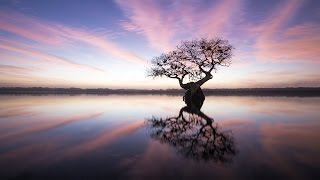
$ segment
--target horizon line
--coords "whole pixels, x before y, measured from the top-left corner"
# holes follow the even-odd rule
[[[185,90],[181,88],[165,88],[151,89],[133,88],[104,88],[100,87],[94,88],[90,88],[72,87],[73,86],[67,87],[54,87],[36,86],[30,86],[26,87],[18,86],[5,86],[1,87],[0,85],[0,89],[11,88],[22,88],[38,88],[57,89],[79,89],[83,90],[90,89],[96,89],[117,90]],[[243,89],[289,89],[308,88],[320,88],[320,86],[300,86],[298,87],[290,86],[288,87],[249,87],[231,88],[201,88],[204,90],[226,90]]]

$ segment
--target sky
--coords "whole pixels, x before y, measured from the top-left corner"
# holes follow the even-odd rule
[[[178,0],[90,0],[0,0],[0,87],[32,87],[36,86],[51,87],[108,88],[129,88],[156,89],[179,88],[178,80],[163,77],[154,79],[146,75],[152,58],[173,50],[183,40],[190,40],[198,38],[212,38],[219,37],[228,40],[235,48],[231,67],[221,67],[203,87],[208,88],[242,88],[265,87],[320,87],[320,1],[316,0]]]

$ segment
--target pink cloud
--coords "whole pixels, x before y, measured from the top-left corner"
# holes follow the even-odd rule
[[[132,23],[125,21],[124,21],[120,23],[123,28],[128,31],[140,33],[143,31],[137,26]]]
[[[261,37],[263,38],[267,38],[270,36],[274,36],[279,30],[286,22],[289,18],[293,17],[297,10],[301,5],[302,4],[302,0],[289,0],[285,3],[281,3],[279,7],[278,6],[268,19],[257,29],[262,29],[262,33]]]
[[[103,72],[103,70],[95,67],[74,62],[68,59],[54,55],[53,55],[30,48],[30,46],[26,46],[22,43],[15,41],[4,39],[0,39],[1,44],[0,45],[0,49],[4,49],[5,50],[22,54],[38,58],[51,63],[59,63],[57,64],[68,66],[68,67],[81,69],[88,70]]]
[[[129,32],[135,32],[144,36],[152,47],[156,48],[162,51],[166,51],[170,50],[177,44],[180,39],[188,39],[196,37],[206,37],[225,36],[230,39],[235,29],[239,31],[247,30],[249,34],[242,34],[239,32],[243,37],[240,41],[253,38],[254,44],[253,54],[259,59],[290,60],[305,61],[303,60],[317,61],[320,53],[316,47],[320,44],[319,25],[307,23],[305,24],[297,24],[288,28],[288,23],[296,14],[299,9],[303,4],[303,0],[290,0],[280,3],[261,24],[246,29],[243,24],[236,24],[244,20],[242,18],[244,3],[240,1],[231,0],[206,3],[206,7],[202,7],[204,3],[200,3],[195,1],[190,1],[161,3],[157,1],[140,1],[136,0],[129,3],[122,0],[116,0],[117,3],[127,16],[127,20],[121,22],[122,27]]]
[[[319,60],[320,52],[318,48],[318,47],[320,43],[320,35],[315,34],[315,36],[313,37],[303,37],[296,39],[274,40],[274,39],[258,41],[260,42],[257,45],[258,50],[256,55],[259,59],[288,60],[294,60],[303,61],[305,60],[310,61],[314,61],[318,62]]]
[[[165,7],[157,1],[142,1],[136,0],[128,2],[121,0],[117,0],[118,5],[121,7],[127,16],[128,20],[120,23],[125,30],[132,32],[136,32],[145,36],[151,46],[157,49],[166,51],[170,50],[182,39],[188,39],[199,36],[202,37],[212,37],[216,36],[220,33],[231,30],[226,30],[226,27],[232,25],[232,18],[236,11],[240,6],[240,2],[233,0],[222,1],[217,3],[212,3],[207,7],[205,9],[195,2],[187,1],[166,3]]]
[[[131,52],[120,47],[116,44],[110,41],[107,41],[101,37],[91,34],[84,32],[83,32],[68,28],[63,29],[74,38],[75,36],[74,40],[76,40],[84,42],[90,45],[100,49],[106,52],[111,55],[122,59],[131,62],[141,64],[145,63],[145,60],[133,52]]]
[[[89,82],[82,83],[82,84],[78,82],[75,83],[64,78],[57,78],[49,77],[37,76],[25,74],[14,74],[2,73],[0,77],[0,86],[5,87],[11,87],[20,86],[25,87],[36,86],[55,87],[59,86],[60,87],[70,87],[70,85],[87,85],[88,83]]]
[[[302,24],[291,27],[286,29],[286,31],[284,33],[285,36],[292,37],[306,36],[311,37],[318,33],[320,30],[320,26],[316,26],[315,24],[307,23],[303,24]]]
[[[319,25],[312,25],[307,23],[286,27],[287,22],[296,14],[302,4],[302,0],[290,0],[278,7],[278,9],[260,25],[253,28],[252,32],[256,33],[255,34],[256,42],[255,46],[256,50],[256,55],[258,59],[279,60],[315,61],[319,61],[320,52],[317,47],[320,44]]]
[[[71,27],[56,23],[46,21],[32,17],[21,14],[17,12],[9,11],[9,12],[3,10],[0,14],[1,17],[0,22],[0,30],[6,31],[34,41],[42,44],[54,46],[60,46],[66,43],[69,44],[77,44],[78,41],[83,42],[89,45],[99,49],[105,53],[129,62],[140,63],[140,64],[145,62],[145,60],[135,53],[120,47],[119,45],[109,39],[106,38],[104,34],[99,33],[82,29]]]
[[[6,65],[0,65],[0,74],[4,74],[2,73],[9,74],[31,74],[33,70],[28,68],[16,66]]]
[[[41,21],[21,14],[16,12],[3,10],[5,11],[0,11],[0,29],[29,39],[33,40],[37,42],[53,45],[63,44],[62,43],[66,41],[65,37],[61,36],[61,34],[57,28],[56,25],[52,24],[51,25]]]
[[[169,50],[171,47],[171,39],[173,38],[175,31],[174,24],[174,20],[169,16],[165,16],[164,11],[163,13],[156,1],[148,1],[150,0],[144,1],[134,0],[129,3],[127,1],[119,0],[115,2],[117,2],[119,6],[123,9],[126,14],[128,15],[129,21],[122,22],[123,27],[127,30],[141,32],[148,40],[152,47],[164,50]]]
[[[221,2],[215,6],[209,8],[206,12],[200,13],[200,15],[198,19],[201,23],[198,25],[199,29],[199,34],[203,36],[211,37],[220,36],[220,34],[224,34],[224,33],[229,31],[227,26],[232,26],[233,24],[232,17],[236,14],[235,12],[240,9],[241,5],[239,0],[227,0]],[[198,11],[194,13],[198,13],[202,11]],[[200,20],[203,19],[202,21]]]

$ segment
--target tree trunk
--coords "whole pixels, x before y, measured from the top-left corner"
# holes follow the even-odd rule
[[[200,87],[192,86],[187,90],[184,96],[184,100],[187,105],[188,106],[200,110],[205,99],[205,97],[201,88]]]
[[[182,88],[187,90],[184,96],[184,100],[188,107],[189,106],[194,106],[199,109],[201,108],[205,98],[204,94],[201,88],[201,85],[205,84],[204,83],[212,78],[212,76],[209,72],[204,78],[196,82],[192,82],[190,83],[184,84],[180,81],[179,80],[180,85]]]

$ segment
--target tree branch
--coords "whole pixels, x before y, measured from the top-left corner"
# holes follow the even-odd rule
[[[210,40],[204,39],[188,41],[183,41],[180,46],[177,46],[176,50],[170,52],[165,54],[162,54],[158,57],[153,58],[151,62],[152,66],[150,73],[150,76],[156,77],[161,76],[178,79],[180,85],[183,89],[187,89],[195,85],[200,86],[210,79],[212,78],[211,72],[214,70],[217,70],[217,66],[229,66],[230,62],[229,61],[232,55],[232,51],[233,47],[225,40],[218,38],[216,39],[212,39]],[[182,83],[187,76],[192,83]]]

